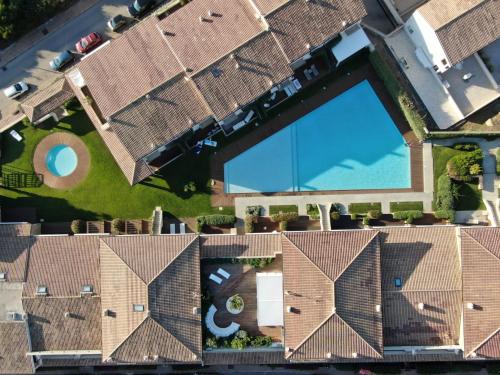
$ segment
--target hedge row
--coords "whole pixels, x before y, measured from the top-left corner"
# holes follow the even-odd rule
[[[208,225],[218,226],[227,225],[233,225],[236,221],[235,215],[229,215],[216,214],[212,215],[198,216],[197,219],[197,228],[200,233],[203,228],[203,226]]]
[[[273,216],[271,215],[282,213],[288,213],[292,212],[298,214],[298,206],[296,205],[271,205],[269,208],[269,215]]]
[[[253,233],[254,231],[254,224],[257,223],[258,217],[259,216],[253,215],[246,215],[244,220],[245,228],[245,233]]]
[[[246,215],[256,216],[260,216],[261,214],[262,206],[258,205],[254,206],[247,206],[245,211]]]
[[[272,215],[271,216],[271,220],[274,222],[283,222],[296,221],[298,218],[298,213],[294,212],[285,212],[283,213],[279,213]]]
[[[458,197],[458,189],[450,177],[445,174],[438,177],[435,206],[435,217],[439,219],[447,219],[454,223],[455,213],[454,209],[455,205],[455,201]]]
[[[411,224],[415,219],[419,219],[423,217],[423,212],[420,210],[407,210],[409,211],[404,211],[394,212],[392,217],[396,220],[404,220],[409,224]]]
[[[320,216],[318,206],[315,204],[306,204],[306,207],[307,215],[311,217],[311,219],[317,220]]]
[[[381,205],[380,201],[375,203],[352,203],[348,205],[348,209],[349,213],[354,214],[367,214],[369,210],[370,211],[377,211],[381,212]]]
[[[419,201],[416,201],[412,202],[390,202],[390,211],[391,213],[403,211],[412,211],[414,210],[423,211],[423,202]]]

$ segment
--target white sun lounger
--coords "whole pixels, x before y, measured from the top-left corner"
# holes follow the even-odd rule
[[[186,232],[186,224],[184,223],[180,223],[180,232],[181,234],[185,234]]]
[[[246,116],[245,115],[244,121],[247,123],[252,119],[255,113],[253,110],[250,110]]]
[[[307,80],[311,80],[312,78],[311,73],[309,69],[305,69],[304,72],[304,74]]]
[[[205,146],[206,145],[212,147],[217,147],[217,142],[212,140],[206,139],[204,141]]]
[[[170,232],[171,234],[175,234],[176,233],[175,229],[175,225],[176,224],[172,223],[170,225]]]
[[[217,271],[217,273],[224,277],[225,279],[229,279],[230,275],[231,276],[228,272],[221,268],[220,267]]]
[[[9,133],[16,141],[21,142],[23,138],[22,137],[16,130],[11,130]]]
[[[294,86],[297,90],[299,90],[303,87],[302,86],[299,80],[298,79],[294,79],[292,82]]]
[[[311,65],[310,69],[314,76],[318,76],[320,74],[316,66],[314,64],[312,65]]]
[[[293,94],[291,90],[287,85],[284,89],[285,92],[288,97],[292,96]]]
[[[210,274],[209,279],[220,285],[222,283],[222,279],[216,275],[214,274]]]

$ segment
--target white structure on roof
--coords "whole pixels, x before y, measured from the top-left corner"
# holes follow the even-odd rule
[[[213,305],[211,305],[205,318],[205,322],[208,330],[217,337],[227,337],[233,334],[239,330],[240,326],[238,323],[232,322],[229,326],[225,327],[221,327],[217,326],[214,320],[214,316],[218,309]]]
[[[282,273],[256,273],[257,297],[257,320],[258,326],[283,326],[283,278]]]
[[[368,37],[360,25],[356,24],[345,31],[346,32],[341,32],[342,40],[334,46],[333,46],[331,50],[333,54],[337,61],[337,65],[339,64],[364,48],[368,47],[371,49],[373,48],[372,44]]]

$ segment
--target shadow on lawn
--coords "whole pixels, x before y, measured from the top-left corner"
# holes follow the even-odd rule
[[[6,132],[2,134],[1,145],[2,154],[1,159],[1,164],[6,164],[11,163],[19,159],[25,150],[25,141],[26,137],[24,131],[28,127],[19,122],[13,129],[17,131],[24,139],[20,142],[16,141],[11,135]]]
[[[80,137],[84,136],[93,131],[95,131],[94,127],[88,118],[84,111],[75,111],[70,113],[70,115],[64,118],[58,123],[53,123],[53,128],[64,131],[69,131],[74,134]]]

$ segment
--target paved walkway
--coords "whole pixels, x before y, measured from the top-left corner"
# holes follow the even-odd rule
[[[499,190],[500,178],[496,174],[496,159],[495,157],[496,149],[500,147],[500,139],[498,138],[492,141],[488,141],[482,138],[459,137],[461,138],[446,139],[444,140],[435,140],[433,144],[444,146],[450,146],[456,143],[464,142],[471,143],[478,143],[484,153],[483,170],[483,191],[482,189],[483,200],[488,212],[488,216],[492,226],[500,226],[500,209]]]
[[[390,202],[422,201],[424,205],[424,212],[432,212],[433,188],[433,170],[432,147],[432,143],[424,143],[423,148],[423,166],[424,192],[417,192],[381,193],[366,193],[315,195],[264,196],[244,197],[235,197],[235,213],[237,218],[243,219],[245,215],[245,207],[253,205],[261,205],[264,209],[263,215],[268,215],[270,205],[297,205],[299,210],[299,215],[306,215],[306,204],[321,204],[327,206],[332,203],[339,203],[346,213],[349,203],[357,203],[378,202],[382,202],[382,213],[390,213]]]

